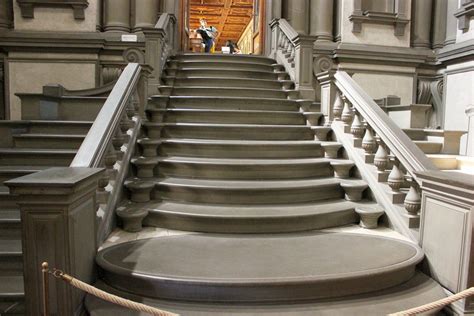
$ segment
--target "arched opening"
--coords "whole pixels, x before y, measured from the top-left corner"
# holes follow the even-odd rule
[[[217,33],[214,38],[214,48],[211,52],[218,53],[223,53],[222,47],[226,47],[229,41],[236,44],[242,54],[263,54],[264,50],[265,28],[266,23],[265,18],[265,0],[182,0],[182,9],[181,16],[183,25],[182,40],[182,47],[184,52],[204,52],[201,35],[194,31],[200,27],[200,19],[205,19],[208,25],[217,29]]]

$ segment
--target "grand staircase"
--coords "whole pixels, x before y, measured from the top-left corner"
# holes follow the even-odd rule
[[[101,270],[101,279],[96,285],[110,292],[184,315],[382,315],[436,300],[444,296],[441,286],[416,269],[424,255],[418,246],[387,228],[368,230],[360,228],[358,212],[376,212],[380,209],[371,198],[371,192],[328,127],[316,126],[321,116],[318,104],[298,99],[286,72],[271,59],[254,56],[183,54],[170,59],[158,95],[150,98],[143,136],[138,140],[136,156],[132,161],[133,175],[124,183],[129,197],[116,211],[130,237],[128,242],[113,242],[127,232],[114,232],[96,257]],[[90,315],[138,315],[88,296],[86,302]],[[138,232],[142,219],[145,226],[158,227],[145,233]]]

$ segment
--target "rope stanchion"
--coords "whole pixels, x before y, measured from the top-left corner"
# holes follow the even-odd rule
[[[441,308],[457,301],[468,297],[474,295],[474,287],[470,288],[456,294],[443,299],[417,307],[396,313],[390,314],[387,316],[407,316],[420,314],[432,310],[436,309]]]
[[[139,303],[108,293],[90,285],[79,280],[67,274],[60,270],[54,269],[52,273],[47,267],[47,263],[43,263],[43,267],[42,271],[47,271],[47,273],[51,274],[55,277],[64,281],[74,287],[99,298],[114,304],[119,305],[132,310],[143,312],[156,316],[180,316],[176,314],[158,309],[144,304]]]

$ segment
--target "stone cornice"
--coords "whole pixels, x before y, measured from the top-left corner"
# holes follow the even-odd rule
[[[466,41],[447,46],[442,49],[440,49],[438,53],[438,57],[439,61],[443,63],[457,60],[461,58],[470,57],[474,56],[474,39]]]
[[[20,8],[22,17],[25,18],[34,18],[34,11],[35,7],[39,6],[50,7],[69,7],[73,10],[74,18],[78,20],[84,20],[85,18],[84,10],[88,7],[89,4],[87,0],[16,0]]]

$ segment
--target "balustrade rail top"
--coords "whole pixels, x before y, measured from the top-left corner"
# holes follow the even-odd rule
[[[344,71],[338,71],[335,75],[335,84],[347,99],[348,99],[390,150],[405,167],[410,174],[416,179],[416,172],[432,170],[438,170],[428,157],[420,149],[388,116],[362,88]]]
[[[473,197],[474,195],[474,176],[470,174],[466,174],[457,172],[447,171],[431,171],[429,172],[417,172],[418,177],[424,180],[428,180],[432,181],[441,182],[446,185],[450,185],[460,187],[471,190],[473,190]]]
[[[73,167],[97,167],[107,149],[107,146],[110,142],[121,119],[121,115],[126,107],[126,105],[138,82],[140,75],[141,68],[139,64],[135,63],[130,63],[125,68],[104,104],[81,146],[70,166]]]

